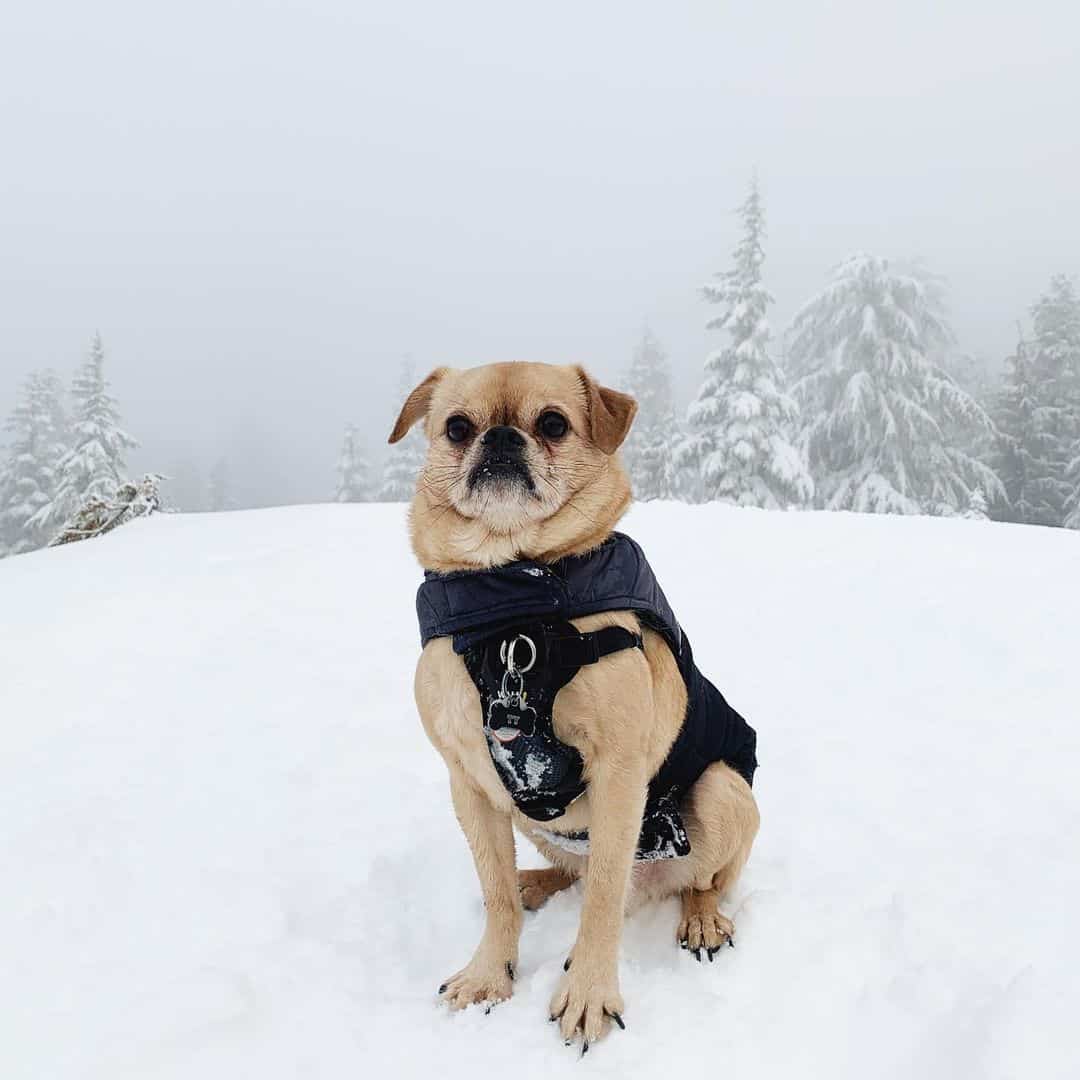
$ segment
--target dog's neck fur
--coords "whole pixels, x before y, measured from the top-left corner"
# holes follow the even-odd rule
[[[578,491],[549,518],[498,532],[482,521],[465,517],[453,507],[434,503],[422,482],[410,508],[410,529],[413,551],[424,569],[445,573],[463,570],[487,569],[524,559],[547,563],[593,550],[605,541],[631,503],[632,497],[628,479],[619,459],[612,455],[605,470]]]

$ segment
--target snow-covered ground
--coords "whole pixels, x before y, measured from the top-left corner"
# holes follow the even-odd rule
[[[579,1063],[546,1021],[546,1005],[574,935],[581,899],[578,886],[527,918],[514,1000],[450,1017],[437,1005],[436,986],[469,958],[483,914],[470,858],[450,808],[443,768],[413,713],[410,678],[417,646],[411,597],[419,576],[406,545],[402,506],[318,506],[230,514],[157,517],[98,540],[0,562],[0,1074],[5,1080],[199,1078],[550,1076],[572,1067],[626,1079],[687,1066],[738,1079],[802,1077],[1075,1078],[1080,987],[1080,540],[1075,533],[962,521],[761,512],[655,504],[636,509],[624,526],[643,543],[707,671],[759,730],[761,835],[731,909],[740,945],[701,965],[674,945],[674,901],[629,920],[621,960],[626,1023]],[[522,864],[540,864],[522,844]]]

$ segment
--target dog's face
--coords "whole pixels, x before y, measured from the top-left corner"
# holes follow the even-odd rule
[[[429,441],[428,456],[417,487],[433,511],[448,510],[503,537],[551,519],[611,469],[612,456],[627,434],[637,406],[631,397],[598,385],[581,368],[527,363],[506,363],[465,370],[437,369],[407,399],[389,441],[401,439],[413,424],[422,418]]]

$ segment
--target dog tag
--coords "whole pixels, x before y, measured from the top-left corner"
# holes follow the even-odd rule
[[[503,676],[499,694],[490,703],[487,719],[487,727],[499,742],[505,745],[523,735],[528,737],[535,733],[537,716],[535,709],[526,704],[525,680],[521,672],[509,666]]]
[[[492,733],[503,745],[513,741],[520,735],[531,736],[535,733],[537,715],[535,709],[522,701],[520,695],[513,695],[507,699],[499,698],[492,700],[488,711],[487,726]]]

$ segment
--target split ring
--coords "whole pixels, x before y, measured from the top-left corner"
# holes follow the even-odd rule
[[[532,669],[537,659],[538,654],[536,645],[532,639],[526,635],[518,634],[508,644],[504,641],[500,649],[500,658],[507,668],[508,672],[524,674]],[[530,660],[527,665],[518,668],[514,658],[515,649],[520,641],[526,642],[531,650]]]

